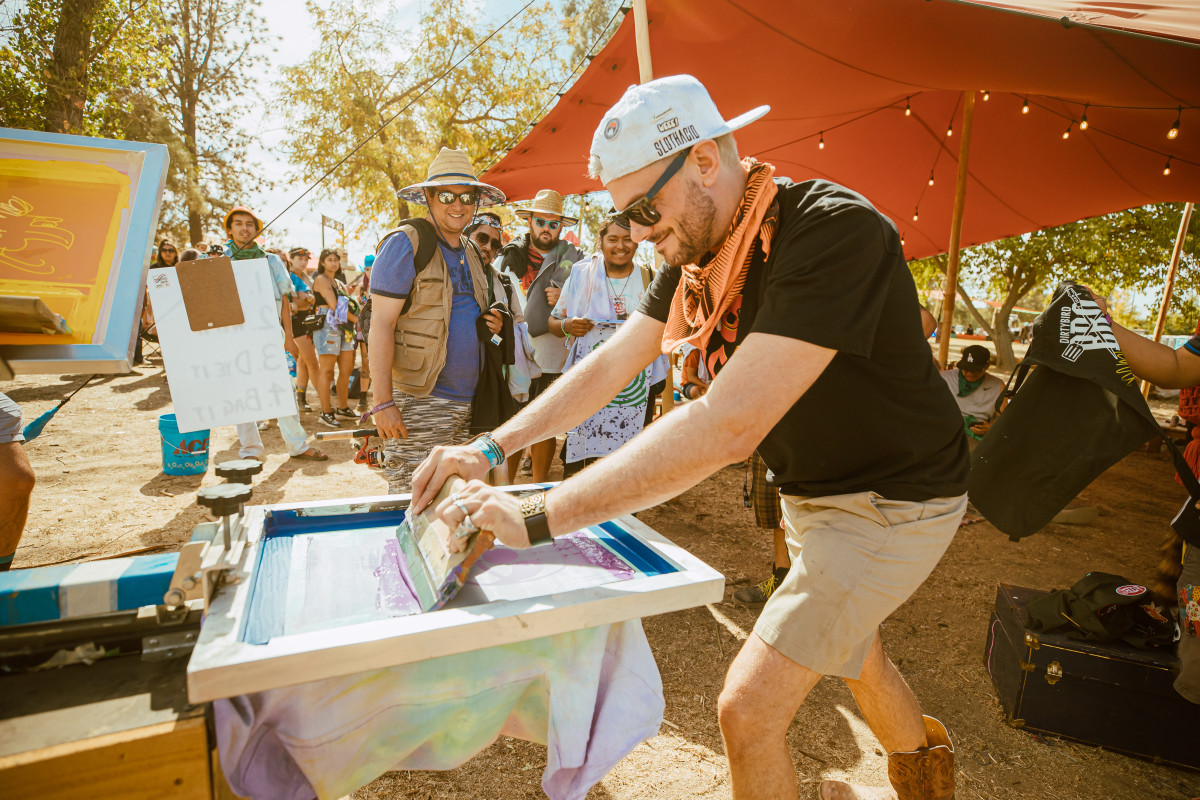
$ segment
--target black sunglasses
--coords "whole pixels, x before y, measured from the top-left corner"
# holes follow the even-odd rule
[[[499,249],[501,245],[501,239],[494,237],[492,237],[481,231],[477,231],[472,237],[481,245],[489,245],[494,249]]]
[[[651,187],[648,192],[634,201],[617,214],[640,225],[648,227],[655,225],[661,220],[661,215],[653,205],[653,198],[681,168],[691,148],[689,147],[678,154]]]
[[[439,191],[434,194],[435,198],[443,205],[451,205],[457,200],[464,205],[473,206],[477,204],[480,196],[479,191],[470,191],[458,193],[449,191]]]

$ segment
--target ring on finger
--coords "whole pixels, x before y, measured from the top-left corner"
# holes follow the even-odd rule
[[[468,514],[458,526],[454,533],[455,538],[461,539],[469,536],[479,530],[478,526],[474,524]]]
[[[464,518],[469,519],[470,513],[466,506],[465,502],[457,496],[452,496],[450,499],[452,504],[463,512]]]

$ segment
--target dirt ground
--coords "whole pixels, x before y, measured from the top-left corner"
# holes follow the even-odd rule
[[[885,645],[928,713],[946,722],[957,745],[959,800],[1197,798],[1200,794],[1200,774],[1017,730],[1007,726],[982,659],[987,623],[999,582],[1046,589],[1070,585],[1090,569],[1117,572],[1142,583],[1152,578],[1160,542],[1185,493],[1173,480],[1167,455],[1134,452],[1097,479],[1075,503],[1099,507],[1100,517],[1088,526],[1055,525],[1017,544],[985,523],[963,527],[931,579],[885,624]],[[129,375],[103,377],[79,393],[26,450],[38,476],[29,521],[14,567],[28,567],[177,548],[205,516],[193,500],[197,488],[217,482],[215,476],[171,477],[162,474],[156,417],[172,409],[161,361],[153,360]],[[732,590],[762,580],[771,564],[770,534],[756,527],[742,503],[743,469],[729,466],[680,497],[639,515],[645,522],[727,575],[726,603],[647,619],[643,623],[663,678],[667,719],[659,735],[637,747],[587,796],[593,800],[729,798],[731,786],[714,710],[723,675],[757,614],[731,602]],[[817,685],[787,735],[804,798],[814,797],[821,777],[842,777],[880,784],[885,778],[886,759],[842,682],[828,679]],[[353,798],[537,798],[547,750],[541,746],[504,737],[467,764],[448,772],[387,773],[355,793]],[[254,483],[255,502],[301,501],[384,493],[386,484],[377,475],[352,463],[348,444],[326,444],[328,463],[289,462],[276,426],[263,433],[268,452],[265,470]],[[33,419],[81,382],[82,376],[23,377],[0,387]],[[237,457],[234,429],[213,430],[212,462]],[[313,413],[301,416],[310,433],[318,430]]]

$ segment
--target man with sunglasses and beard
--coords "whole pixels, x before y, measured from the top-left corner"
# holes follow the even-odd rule
[[[523,547],[661,503],[758,450],[769,469],[768,482],[780,488],[791,566],[729,670],[717,707],[736,800],[797,798],[797,775],[785,737],[797,711],[823,674],[843,677],[888,756],[888,788],[866,788],[828,780],[818,789],[823,800],[951,800],[954,796],[953,747],[943,724],[922,714],[917,700],[883,649],[878,626],[926,580],[954,536],[966,506],[968,449],[959,412],[929,356],[916,292],[895,225],[857,193],[820,179],[797,182],[775,176],[773,165],[739,157],[731,132],[767,113],[766,106],[726,121],[695,77],[674,76],[631,87],[601,121],[592,141],[590,167],[629,220],[634,241],[651,240],[666,261],[639,307],[618,333],[525,410],[469,447],[435,449],[413,475],[413,512],[422,512],[451,473],[470,479],[464,492],[435,510],[452,530],[468,520],[510,547]],[[577,425],[603,406],[656,357],[683,343],[699,347],[714,378],[707,393],[655,422],[616,452],[544,493],[521,499],[497,492],[479,480],[505,454]]]
[[[383,441],[383,470],[392,494],[408,492],[412,471],[435,445],[455,445],[467,440],[471,409],[481,369],[483,352],[475,321],[482,316],[488,329],[495,335],[502,330],[501,313],[489,309],[489,296],[503,301],[505,294],[498,275],[463,234],[480,206],[505,202],[501,190],[479,181],[465,152],[443,148],[430,166],[426,180],[401,189],[399,195],[410,202],[428,206],[430,223],[438,241],[431,260],[418,271],[414,257],[426,232],[407,225],[387,233],[377,247],[370,287],[372,309],[369,342],[372,407],[369,413]]]
[[[531,382],[529,397],[532,402],[561,375],[567,356],[567,352],[563,339],[550,332],[550,313],[559,300],[561,289],[570,273],[570,266],[586,257],[579,249],[561,238],[563,228],[577,225],[578,219],[563,214],[562,196],[556,191],[546,189],[538,192],[530,208],[516,211],[516,215],[525,219],[530,227],[528,233],[518,237],[502,249],[497,269],[511,273],[518,282],[525,300],[524,313],[535,356],[535,362],[543,373]],[[555,441],[552,437],[533,444],[530,448],[533,482],[544,482],[548,477],[555,449]]]

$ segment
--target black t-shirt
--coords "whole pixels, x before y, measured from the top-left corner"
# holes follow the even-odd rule
[[[824,180],[796,183],[777,177],[780,219],[767,264],[758,252],[749,267],[736,333],[739,342],[751,331],[785,336],[839,351],[821,375],[766,436],[758,450],[770,470],[769,480],[787,494],[813,497],[874,490],[889,499],[918,501],[965,493],[969,461],[960,412],[937,371],[923,333],[916,289],[901,250],[896,227],[859,194]],[[660,270],[638,309],[665,323],[680,275],[678,266]]]

